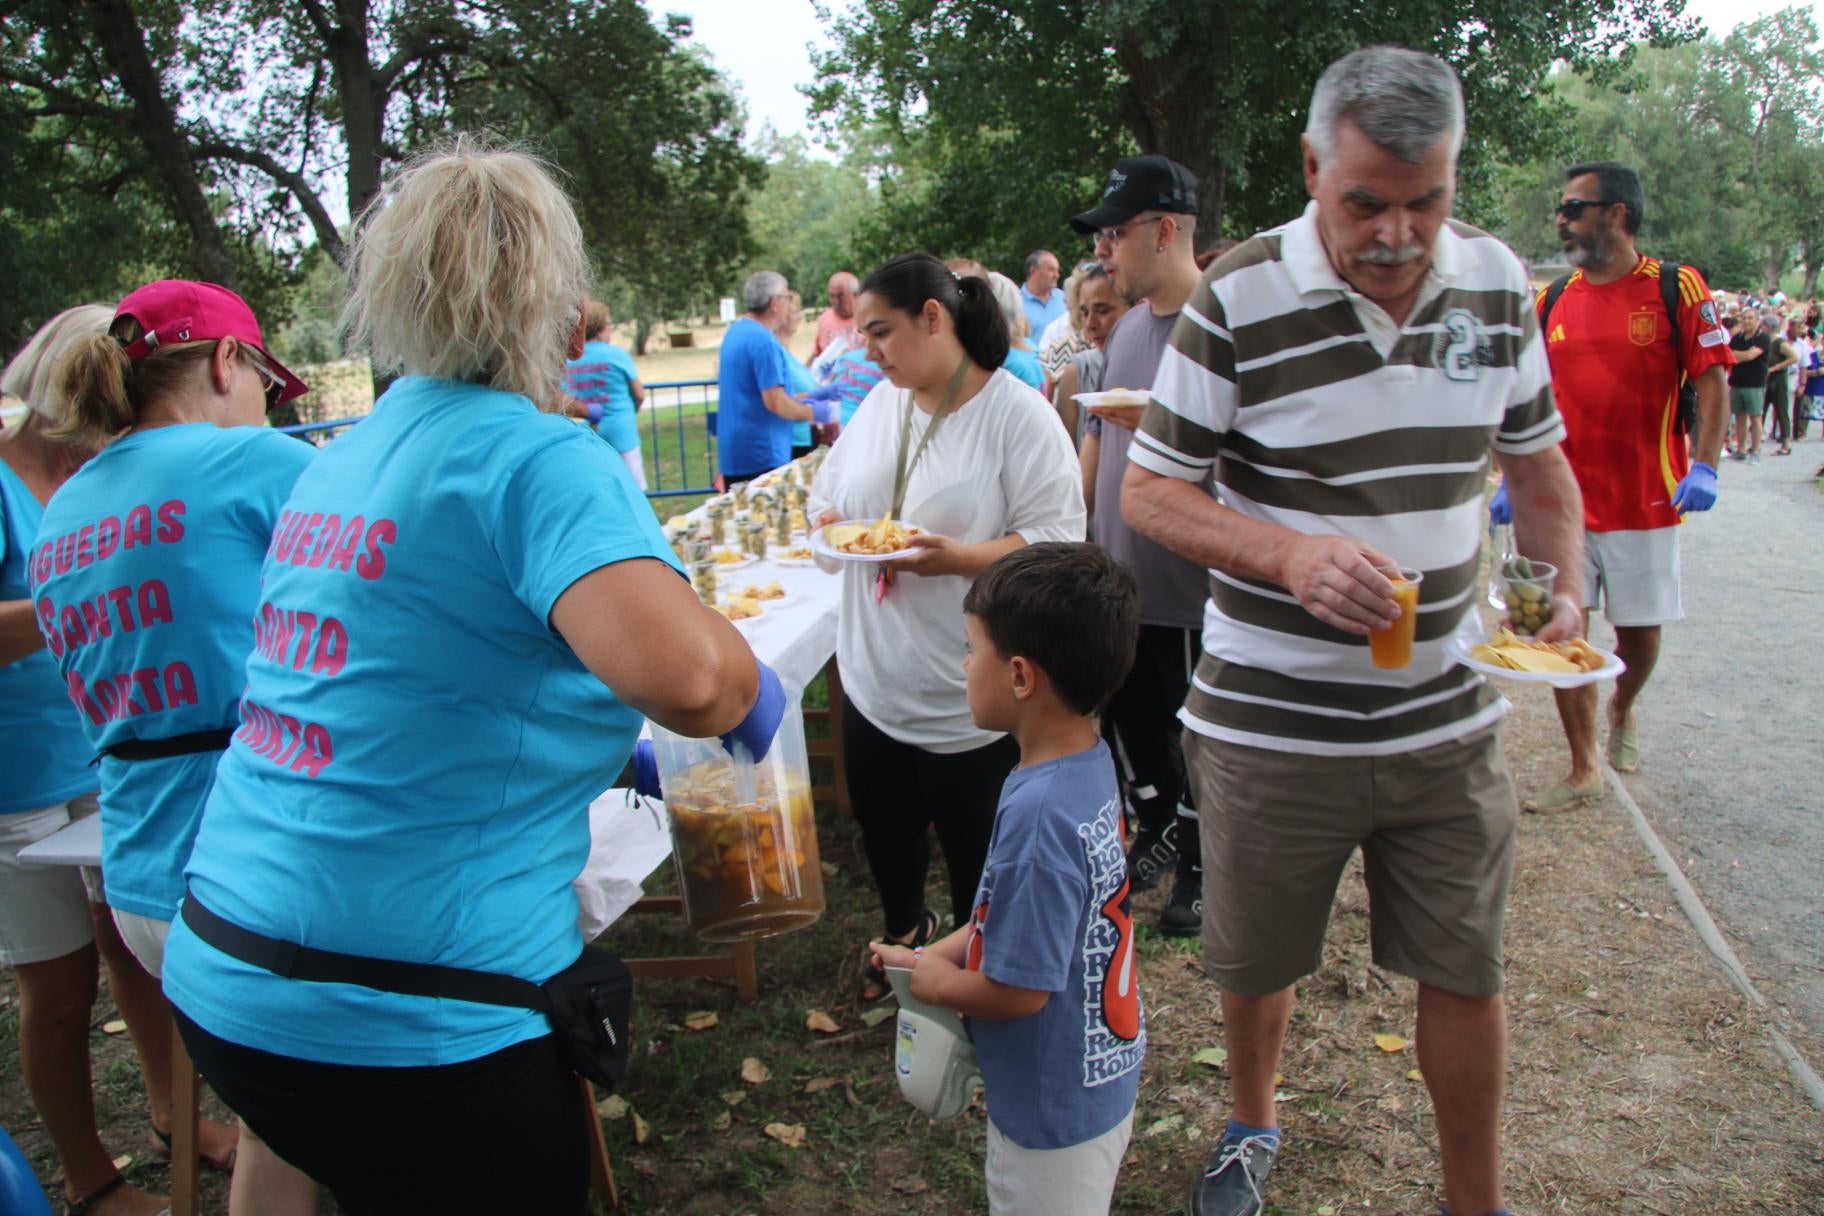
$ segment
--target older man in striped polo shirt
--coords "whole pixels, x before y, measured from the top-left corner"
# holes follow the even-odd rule
[[[1446,657],[1448,638],[1478,636],[1476,572],[1491,448],[1525,522],[1521,550],[1561,569],[1548,637],[1574,635],[1580,623],[1581,513],[1523,268],[1505,245],[1450,218],[1464,112],[1455,73],[1437,58],[1381,46],[1356,52],[1330,66],[1316,88],[1302,148],[1310,205],[1299,219],[1250,239],[1211,266],[1178,321],[1131,452],[1122,505],[1129,524],[1210,570],[1201,660],[1182,716],[1188,764],[1203,817],[1205,961],[1220,985],[1233,1088],[1230,1126],[1194,1183],[1197,1216],[1254,1216],[1279,1143],[1273,1084],[1299,978],[1317,969],[1337,879],[1357,846],[1365,857],[1375,962],[1418,980],[1419,1059],[1435,1106],[1448,1212],[1461,1216],[1501,1213],[1499,1123],[1506,1050],[1501,933],[1518,808],[1495,730],[1506,704],[1476,675]],[[1411,664],[1389,671],[1372,665],[1366,636],[1399,618],[1386,569],[1398,565],[1424,572]]]

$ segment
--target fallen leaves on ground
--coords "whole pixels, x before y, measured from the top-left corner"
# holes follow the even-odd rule
[[[134,1160],[131,1154],[124,1154],[124,1155],[114,1158],[112,1164],[117,1171],[124,1171]]]
[[[626,1116],[630,1109],[630,1105],[626,1099],[618,1095],[612,1095],[597,1103],[597,1110],[601,1117],[610,1120],[618,1120]]]
[[[650,1135],[650,1127],[646,1120],[635,1111],[630,1111],[633,1128],[635,1144],[644,1144]]]
[[[712,1122],[713,1129],[717,1131],[728,1131],[732,1125],[732,1115],[731,1111],[723,1110]]]
[[[1373,1044],[1383,1052],[1390,1054],[1396,1054],[1404,1050],[1408,1042],[1400,1035],[1383,1033],[1374,1035]]]
[[[809,1031],[828,1034],[834,1034],[840,1029],[839,1025],[827,1012],[820,1010],[810,1010],[806,1019],[806,1027]]]
[[[101,1030],[106,1034],[113,1035],[117,1035],[123,1032],[127,1029],[127,1024],[124,1020],[114,1019],[104,1023]]]
[[[861,1013],[861,1020],[867,1027],[871,1028],[896,1015],[897,1009],[891,1006],[877,1006]]]
[[[807,1136],[806,1126],[799,1124],[788,1124],[776,1122],[765,1125],[764,1134],[791,1148],[799,1148],[804,1146]]]
[[[807,1094],[814,1094],[841,1085],[843,1079],[836,1077],[823,1077],[813,1079],[806,1084],[803,1092]]]
[[[891,1183],[892,1189],[901,1193],[910,1195],[924,1193],[930,1189],[929,1184],[922,1176],[915,1174],[895,1180]]]
[[[1146,1128],[1145,1135],[1149,1137],[1163,1135],[1175,1130],[1183,1124],[1183,1116],[1175,1114],[1163,1117],[1155,1121]]]
[[[756,1057],[748,1057],[743,1060],[741,1068],[741,1077],[743,1081],[751,1085],[759,1085],[770,1079],[771,1075],[770,1069]]]
[[[738,1106],[747,1099],[747,1091],[736,1090],[722,1091],[720,1096],[725,1103],[731,1107]]]
[[[718,1025],[719,1021],[718,1014],[712,1011],[688,1013],[684,1020],[685,1028],[693,1032],[708,1030]]]
[[[1226,1048],[1212,1046],[1199,1049],[1191,1058],[1193,1063],[1202,1064],[1219,1068],[1226,1064],[1227,1056]]]

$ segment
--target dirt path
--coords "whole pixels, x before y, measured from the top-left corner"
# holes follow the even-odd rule
[[[1819,780],[1820,727],[1824,725],[1824,653],[1815,628],[1824,598],[1824,553],[1817,542],[1824,523],[1824,494],[1812,479],[1824,457],[1824,444],[1813,439],[1785,458],[1767,457],[1762,465],[1725,464],[1717,510],[1687,523],[1682,539],[1686,621],[1665,631],[1662,656],[1640,710],[1643,768],[1626,783],[1698,889],[1768,999],[1784,1002],[1812,1045],[1824,1044],[1824,800]]]

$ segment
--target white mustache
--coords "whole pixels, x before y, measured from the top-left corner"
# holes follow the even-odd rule
[[[1359,261],[1377,265],[1402,265],[1421,258],[1425,253],[1424,248],[1419,246],[1409,246],[1396,249],[1376,244],[1356,255]]]

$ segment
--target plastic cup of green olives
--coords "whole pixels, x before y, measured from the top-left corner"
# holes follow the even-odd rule
[[[1518,636],[1528,637],[1536,635],[1552,618],[1551,600],[1557,568],[1549,563],[1532,561],[1522,556],[1507,559],[1501,568],[1508,627]]]

